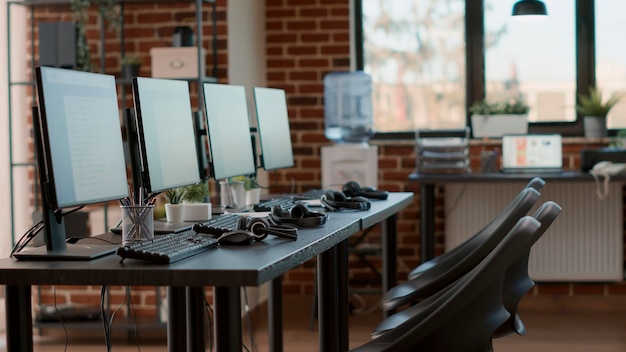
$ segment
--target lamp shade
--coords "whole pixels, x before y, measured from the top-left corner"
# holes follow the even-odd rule
[[[538,0],[521,0],[514,4],[512,12],[512,16],[532,15],[545,16],[547,15],[547,10],[545,5],[542,1]]]

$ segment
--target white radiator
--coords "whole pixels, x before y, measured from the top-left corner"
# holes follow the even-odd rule
[[[621,281],[623,277],[623,237],[622,184],[615,182],[610,183],[610,195],[604,200],[597,199],[594,182],[549,182],[542,188],[537,206],[548,200],[556,201],[563,209],[558,218],[532,249],[529,266],[530,276],[537,281]],[[522,189],[525,183],[489,183],[452,184],[446,186],[444,207],[445,217],[445,249],[449,250],[465,240],[483,227],[505,207]],[[535,207],[528,214],[533,214]]]

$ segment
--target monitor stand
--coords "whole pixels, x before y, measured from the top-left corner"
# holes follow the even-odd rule
[[[93,245],[71,244],[67,244],[65,249],[59,250],[48,250],[46,246],[34,247],[26,247],[19,252],[14,254],[14,257],[19,260],[46,261],[54,261],[58,260],[63,261],[87,261],[115,253],[119,245],[97,244]]]

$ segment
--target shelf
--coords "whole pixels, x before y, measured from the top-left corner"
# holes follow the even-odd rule
[[[170,79],[181,80],[191,82],[210,83],[214,83],[218,82],[217,78],[206,76],[205,77],[197,78],[196,77],[192,78],[168,78],[166,79]],[[129,85],[133,82],[131,78],[116,78],[116,83],[119,84],[125,85]]]
[[[24,0],[22,1],[8,1],[7,4],[14,4],[28,6],[53,6],[70,5],[71,1],[69,0]],[[114,0],[114,4],[148,4],[171,3],[191,3],[196,2],[193,0]],[[215,3],[216,0],[201,0],[201,2],[206,3]]]

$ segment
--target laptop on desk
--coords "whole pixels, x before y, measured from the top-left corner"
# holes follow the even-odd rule
[[[557,173],[562,172],[562,140],[559,134],[537,134],[533,135],[505,135],[502,139],[502,167],[501,171],[505,173]]]

